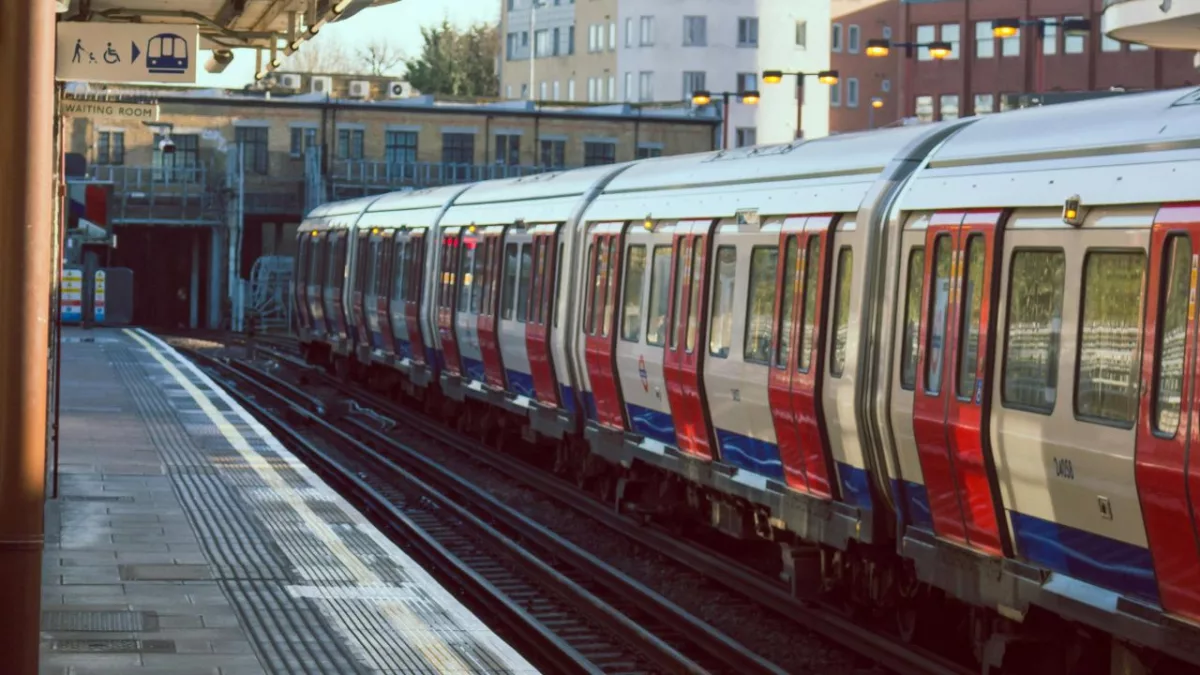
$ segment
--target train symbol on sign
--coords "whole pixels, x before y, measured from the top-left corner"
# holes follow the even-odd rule
[[[146,54],[146,63],[147,69],[150,73],[169,74],[181,74],[187,72],[190,59],[187,39],[173,33],[160,33],[151,38],[147,43]]]

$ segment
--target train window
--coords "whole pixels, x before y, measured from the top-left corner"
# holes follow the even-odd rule
[[[479,240],[465,242],[466,247],[472,259],[471,276],[471,292],[469,308],[470,312],[477,315],[482,312],[486,279],[486,247],[480,251]]]
[[[588,274],[583,278],[595,280],[590,291],[585,299],[585,321],[584,330],[586,334],[593,335],[594,319],[594,314],[593,309],[596,295],[599,291],[599,283],[600,281],[597,269],[597,262],[596,258],[595,243],[589,243],[587,255],[588,267]]]
[[[934,242],[934,281],[928,314],[929,320],[925,369],[925,392],[931,394],[939,394],[942,384],[943,362],[948,319],[948,306],[951,268],[953,252],[950,237],[946,235],[939,235]]]
[[[514,243],[508,243],[505,247],[505,255],[504,262],[501,312],[503,320],[512,320],[514,316],[513,302],[514,304],[518,275],[518,246]]]
[[[668,301],[670,289],[671,246],[655,246],[653,252],[649,315],[648,313],[646,344],[653,346],[662,346],[665,342],[665,327]]]
[[[830,360],[830,373],[835,377],[841,377],[844,370],[848,340],[848,331],[850,316],[850,303],[853,273],[853,250],[848,246],[843,246],[839,251],[837,265],[836,293],[833,309],[833,348]]]
[[[960,399],[971,400],[975,394],[978,377],[978,371],[983,292],[985,283],[986,245],[981,234],[973,234],[968,237],[963,276],[964,297],[965,305],[961,308],[958,342],[958,368],[956,388],[956,394]]]
[[[1168,271],[1163,277],[1165,299],[1161,304],[1161,315],[1158,324],[1157,368],[1155,386],[1155,406],[1154,417],[1156,430],[1174,436],[1180,421],[1185,362],[1191,263],[1191,245],[1188,236],[1173,235],[1170,240],[1164,263]]]
[[[627,260],[624,283],[622,307],[622,325],[621,336],[624,341],[635,342],[640,341],[642,323],[641,298],[644,285],[646,260],[646,247],[642,245],[628,246],[626,254]]]
[[[327,262],[327,267],[324,279],[326,283],[324,285],[331,290],[340,276],[337,263],[341,246],[341,241],[334,240],[331,253],[326,256]]]
[[[716,258],[712,306],[710,324],[710,336],[709,353],[719,358],[727,358],[731,347],[733,324],[733,312],[737,254],[735,246],[726,245],[718,248]]]
[[[542,300],[545,290],[546,283],[545,272],[545,261],[548,241],[543,237],[536,237],[534,241],[533,288],[534,288],[531,308],[529,312],[529,321],[540,325],[543,321],[542,314]]]
[[[907,274],[907,291],[903,319],[903,330],[901,348],[901,370],[900,377],[902,389],[912,390],[915,386],[918,358],[921,299],[923,292],[925,254],[924,247],[914,247],[910,253]]]
[[[406,293],[410,302],[421,303],[424,277],[424,270],[426,263],[425,253],[426,249],[426,238],[422,236],[416,240],[414,250],[414,244],[411,240],[407,247],[410,261],[406,267],[411,271],[411,276],[407,284]]]
[[[1065,256],[1063,251],[1020,250],[1013,253],[1008,293],[1009,303],[1002,395],[1005,407],[1026,409],[1049,414],[1056,404],[1059,347],[1064,290]]]
[[[474,262],[476,255],[476,249],[475,242],[464,239],[459,253],[460,257],[459,264],[459,276],[461,280],[459,284],[458,312],[469,312],[471,307],[471,300],[475,279],[473,272]]]
[[[310,249],[311,252],[308,259],[308,271],[306,277],[306,281],[308,285],[321,285],[323,281],[323,277],[320,273],[323,268],[322,261],[323,263],[322,255],[325,249],[324,242],[324,237],[320,237]]]
[[[696,239],[693,243],[692,256],[691,277],[688,281],[690,289],[690,307],[687,324],[686,349],[689,354],[695,350],[699,329],[699,323],[701,316],[701,302],[703,291],[699,280],[703,278],[705,245],[703,239]]]
[[[817,291],[821,269],[821,240],[817,237],[811,237],[809,241],[807,248],[803,302],[803,329],[799,363],[799,369],[803,372],[808,372],[811,365],[813,342],[816,327]]]
[[[690,280],[684,280],[685,265],[690,252],[691,240],[681,240],[675,260],[674,287],[673,315],[669,327],[669,337],[670,349],[676,349],[678,345],[678,334],[679,320],[685,310],[683,306],[684,290],[686,285]]]
[[[561,270],[563,266],[561,263],[564,245],[560,242],[555,259],[551,265],[554,269],[555,283],[554,289],[546,293],[545,298],[545,309],[546,313],[553,313],[553,324],[556,329],[558,326],[558,314],[554,312],[554,306],[553,301],[554,295],[552,291],[561,288]]]
[[[766,364],[770,359],[778,258],[778,246],[760,246],[752,249],[751,256],[750,276],[746,308],[745,335],[743,350],[744,361]]]
[[[793,324],[794,302],[800,281],[799,268],[799,252],[797,239],[794,235],[787,238],[782,279],[782,287],[780,295],[782,304],[780,314],[779,329],[775,343],[776,347],[774,361],[775,368],[786,368],[788,363]]]
[[[365,288],[365,292],[372,295],[376,294],[380,267],[384,262],[381,253],[380,241],[372,241],[367,249],[371,252],[366,260],[370,267],[367,273],[367,279]]]
[[[528,303],[532,293],[532,274],[533,270],[532,249],[531,244],[522,244],[520,248],[520,262],[517,303],[516,320],[523,323],[527,321]]]
[[[605,271],[606,278],[604,283],[605,301],[603,307],[601,333],[603,337],[608,337],[613,326],[614,312],[617,290],[616,280],[618,271],[617,266],[619,255],[617,247],[617,237],[611,235],[608,239],[608,253]]]
[[[1076,413],[1079,417],[1131,428],[1136,417],[1139,391],[1139,350],[1142,285],[1145,263],[1145,252],[1097,252],[1088,252],[1085,260],[1078,368],[1075,393]]]
[[[409,255],[408,250],[409,249],[408,242],[397,240],[395,244],[394,260],[396,261],[392,275],[392,298],[394,302],[401,302],[405,300],[405,283],[407,279]]]

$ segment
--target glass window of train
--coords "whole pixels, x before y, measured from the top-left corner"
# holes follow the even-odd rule
[[[523,323],[527,322],[529,300],[533,291],[532,286],[533,261],[532,256],[532,248],[530,244],[522,244],[520,248],[520,262],[516,316],[516,320]]]
[[[690,288],[690,306],[687,322],[686,351],[691,354],[695,349],[699,330],[699,323],[701,316],[701,301],[704,291],[700,282],[704,276],[705,262],[704,258],[705,244],[703,239],[698,238],[693,241],[691,273],[688,283]]]
[[[1065,256],[1063,250],[1018,250],[1013,253],[1008,292],[1009,303],[1003,376],[1002,400],[1005,407],[1051,414],[1056,403],[1059,347],[1064,290]]]
[[[602,337],[608,337],[614,324],[614,317],[617,289],[618,272],[617,267],[619,252],[616,236],[609,236],[608,241],[608,258],[605,272],[606,276],[604,287],[605,299],[602,318],[601,333]]]
[[[498,250],[500,243],[498,239],[493,237],[482,237],[484,250],[483,275],[484,280],[483,295],[480,314],[492,317],[496,315],[497,294],[496,289],[497,285],[500,281],[499,271]]]
[[[760,246],[752,248],[749,283],[747,293],[745,332],[743,355],[744,361],[764,364],[768,363],[770,358],[775,305],[776,277],[778,265],[778,246]]]
[[[611,261],[610,248],[610,240],[609,236],[603,236],[597,242],[595,292],[593,300],[592,315],[592,322],[593,328],[592,335],[599,336],[604,327],[601,322],[603,320],[607,294],[609,289],[608,277]]]
[[[427,241],[425,237],[421,237],[416,240],[415,249],[412,241],[407,245],[408,256],[410,261],[406,266],[410,273],[410,277],[406,284],[406,293],[408,301],[420,304],[424,278],[424,271],[426,264],[426,253]]]
[[[308,285],[320,285],[323,279],[319,272],[325,268],[322,264],[324,249],[324,237],[320,237],[314,241],[310,246],[310,254],[308,260],[308,269],[306,277],[306,281]]]
[[[970,400],[974,397],[977,385],[982,315],[983,290],[986,283],[985,279],[986,245],[982,235],[974,233],[968,237],[963,276],[963,306],[961,311],[958,341],[956,395],[961,399]]]
[[[477,315],[482,312],[484,304],[486,277],[486,247],[482,251],[478,240],[466,242],[465,244],[472,260],[471,269],[471,291],[469,307],[470,312]]]
[[[644,286],[646,259],[646,247],[642,245],[632,245],[627,248],[626,257],[627,262],[625,274],[622,305],[622,317],[621,338],[626,341],[635,342],[640,341],[642,321],[641,299]]]
[[[911,249],[907,273],[907,290],[903,318],[903,328],[901,348],[901,369],[900,378],[902,389],[913,390],[915,386],[918,359],[921,300],[923,293],[925,254],[923,245]]]
[[[471,298],[476,279],[473,273],[474,262],[476,255],[476,248],[473,242],[464,239],[459,254],[459,276],[460,280],[459,284],[458,307],[457,312],[468,312],[471,308]]]
[[[1129,428],[1135,420],[1138,406],[1140,361],[1139,352],[1142,286],[1145,263],[1145,252],[1089,251],[1085,258],[1079,353],[1075,398],[1076,414],[1082,419]]]
[[[544,310],[547,315],[552,315],[554,327],[558,328],[558,314],[554,311],[555,307],[554,303],[555,291],[561,287],[561,271],[562,267],[561,262],[564,244],[559,242],[557,254],[551,262],[555,283],[553,288],[548,290],[544,297],[545,306]]]
[[[596,258],[595,243],[589,243],[587,252],[588,274],[583,278],[595,280],[591,286],[586,292],[586,296],[584,299],[584,333],[588,335],[593,335],[593,304],[595,300],[595,294],[598,289],[598,277],[596,263]]]
[[[722,245],[717,250],[713,288],[712,308],[710,314],[710,335],[709,354],[719,358],[727,358],[731,347],[733,324],[733,311],[737,255],[736,248],[731,245]]]
[[[850,303],[853,273],[853,252],[850,246],[844,246],[839,250],[835,301],[833,311],[834,344],[830,360],[830,372],[835,377],[841,377],[845,365],[848,340],[848,330],[850,314]]]
[[[533,284],[534,290],[530,311],[529,322],[539,325],[543,323],[542,308],[542,301],[547,283],[545,275],[545,260],[547,255],[548,241],[544,236],[535,237],[534,244]]]
[[[377,291],[378,274],[380,266],[383,261],[380,254],[381,248],[378,241],[371,241],[369,248],[370,253],[366,260],[369,267],[365,274],[367,278],[363,293],[374,295]],[[368,307],[367,310],[370,311],[374,308]]]
[[[947,330],[951,264],[953,254],[949,235],[939,235],[934,242],[934,283],[930,299],[929,322],[927,341],[925,384],[925,391],[930,394],[940,394],[942,383],[943,363]]]
[[[514,243],[508,243],[505,247],[505,254],[503,272],[503,279],[501,313],[504,320],[512,320],[514,316],[514,304],[519,268],[518,246]]]
[[[793,320],[795,297],[800,282],[799,265],[800,260],[797,237],[793,235],[787,238],[784,262],[784,269],[781,282],[782,286],[779,295],[781,299],[780,319],[775,342],[776,347],[773,361],[775,368],[787,368],[793,328]]]
[[[650,296],[650,304],[646,332],[646,345],[661,346],[665,344],[665,328],[670,286],[671,259],[672,247],[667,245],[655,246],[653,251]]]
[[[1155,403],[1154,418],[1156,431],[1173,436],[1179,424],[1182,398],[1188,317],[1188,307],[1191,265],[1191,246],[1189,236],[1174,235],[1170,238],[1164,266],[1168,271],[1163,278],[1165,300],[1160,303],[1161,313],[1158,324],[1158,343],[1156,358]]]
[[[407,250],[408,247],[407,242],[397,240],[394,246],[394,258],[395,262],[391,276],[392,282],[391,296],[393,303],[398,303],[406,300],[405,291],[405,287],[408,273],[407,262],[408,255]]]
[[[800,349],[799,368],[801,372],[808,372],[811,363],[816,322],[817,292],[821,272],[821,241],[819,237],[814,236],[809,239],[806,256],[803,302],[803,329]]]
[[[685,264],[690,253],[690,240],[680,240],[675,259],[674,287],[673,316],[669,316],[669,348],[673,350],[678,347],[678,329],[680,315],[684,312],[683,301],[686,283],[684,278],[685,272]]]

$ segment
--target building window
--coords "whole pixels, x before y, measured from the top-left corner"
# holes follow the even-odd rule
[[[559,27],[555,27],[553,30],[553,34],[551,46],[552,54],[554,56],[559,56],[561,52],[561,31]]]
[[[662,155],[662,146],[653,145],[655,146],[642,144],[637,147],[636,156],[637,159],[645,159],[661,157]]]
[[[576,27],[572,24],[568,30],[568,49],[567,54],[571,55],[575,54],[576,48]]]
[[[624,100],[628,102],[637,100],[636,92],[633,85],[633,73],[630,71],[626,71],[624,75],[624,93],[623,91]]]
[[[1128,47],[1130,52],[1141,51],[1149,51],[1150,47],[1144,44],[1136,43],[1128,43]]]
[[[942,95],[940,98],[940,119],[945,120],[953,120],[959,118],[959,95]]]
[[[588,52],[593,53],[600,51],[603,38],[603,27],[599,24],[591,24],[589,27]]]
[[[518,33],[508,33],[506,36],[506,60],[514,60],[517,47]]]
[[[738,19],[738,47],[756,47],[758,44],[758,18],[748,17],[743,17]]]
[[[854,54],[859,53],[860,47],[860,26],[856,25],[850,25],[847,30],[847,43],[846,47],[848,52]]]
[[[738,73],[737,78],[738,92],[757,91],[758,87],[757,73],[749,72],[751,73]]]
[[[529,35],[528,31],[521,31],[521,47],[527,47],[529,42]]]
[[[799,20],[801,21],[796,21],[795,28],[795,43],[797,47],[803,48],[807,48],[807,25],[805,21]]]
[[[610,22],[609,26],[608,41],[608,47],[609,51],[615,51],[617,44],[617,26],[616,22]]]
[[[474,164],[474,149],[475,135],[471,133],[443,133],[442,162],[446,164],[469,165]]]
[[[535,31],[534,40],[535,40],[534,51],[536,57],[541,58],[549,56],[551,52],[551,48],[550,33],[548,29],[543,29]]]
[[[653,46],[654,42],[654,31],[655,25],[653,16],[641,16],[639,24],[640,29],[639,46]]]
[[[1042,23],[1042,42],[1041,47],[1043,55],[1054,55],[1058,53],[1058,25],[1051,23]],[[1053,21],[1056,19],[1046,19],[1042,21]]]
[[[889,93],[891,90],[891,86],[890,79],[883,79],[880,85],[880,89],[882,93]]]
[[[995,54],[995,38],[993,30],[992,22],[988,21],[975,22],[975,42],[976,40],[975,54],[976,58],[981,59],[993,58]]]
[[[98,133],[96,160],[96,165],[123,165],[125,152],[124,137],[124,131],[103,131]]]
[[[1018,107],[1018,95],[1011,93],[1001,93],[999,96],[999,111],[1002,112],[1014,109]]]
[[[410,164],[417,162],[417,144],[418,134],[413,131],[386,131],[385,136],[385,159],[390,166]]]
[[[610,75],[607,80],[607,100],[614,103],[617,99],[616,92],[616,81],[615,76]]]
[[[560,82],[556,80],[552,84],[552,101],[561,101],[561,89]]]
[[[916,96],[915,103],[915,113],[919,121],[924,122],[933,122],[933,97],[928,95]]]
[[[244,166],[246,171],[265,176],[269,170],[268,127],[237,127],[235,131],[235,143],[242,147]],[[177,142],[177,153],[180,148]]]
[[[683,99],[690,99],[693,93],[697,91],[701,91],[706,89],[706,73],[702,71],[685,71],[683,74]]]
[[[847,106],[853,108],[858,107],[859,101],[859,80],[856,78],[849,78],[847,81],[847,95],[846,102]]]
[[[921,25],[916,27],[916,42],[920,44],[927,44],[936,41],[936,27],[932,25]],[[917,49],[917,58],[922,61],[928,61],[933,59],[927,47],[921,47]]]
[[[290,155],[294,158],[300,158],[304,156],[306,150],[317,146],[317,128],[292,127],[290,130]]]
[[[842,36],[843,28],[841,23],[834,23],[832,26],[830,47],[832,52],[842,52]]]
[[[587,98],[588,102],[596,102],[597,98],[597,79],[594,77],[588,77],[588,91]]]
[[[885,25],[882,29],[882,38],[887,40],[891,40],[892,36],[892,27]]]
[[[576,84],[574,80],[570,79],[567,83],[567,100],[570,102],[574,102],[576,99]]]
[[[975,115],[982,115],[989,114],[994,112],[994,96],[991,94],[975,94],[974,99],[973,110]]]
[[[1122,43],[1112,38],[1107,35],[1107,23],[1105,20],[1106,14],[1102,14],[1101,23],[1101,50],[1104,52],[1120,52],[1122,48]],[[1138,45],[1130,44],[1130,50],[1133,51],[1135,46],[1146,49],[1146,45]]]
[[[547,168],[557,169],[561,169],[565,167],[565,148],[566,142],[563,140],[540,140],[540,165]]]
[[[634,28],[633,19],[634,18],[630,17],[625,19],[625,27],[624,46],[630,49],[633,45]]]
[[[495,137],[495,157],[494,162],[499,165],[510,166],[516,166],[520,165],[520,135],[512,134],[497,134]]]
[[[513,93],[513,89],[511,84],[507,84],[505,90],[505,94],[506,98],[510,99],[514,98]]]
[[[940,28],[942,41],[949,42],[951,46],[951,53],[945,58],[948,60],[956,60],[960,58],[960,25],[956,23],[954,24],[943,24]]]
[[[736,147],[747,147],[756,145],[756,127],[740,127],[736,129]]]
[[[176,149],[174,153],[166,154],[158,150],[159,144],[164,138],[161,134],[155,134],[153,162],[156,180],[174,182],[197,182],[196,170],[199,166],[199,136],[195,134],[182,134],[172,135],[171,139]],[[251,169],[249,155],[247,155],[246,168]]]
[[[1065,54],[1079,54],[1084,53],[1086,44],[1086,36],[1081,34],[1065,34],[1063,42],[1063,50]],[[1084,18],[1081,16],[1066,16],[1063,20],[1079,20]]]
[[[614,164],[616,160],[616,146],[615,142],[609,141],[586,141],[584,144],[584,166],[592,166]]]
[[[337,153],[337,158],[341,160],[362,160],[364,157],[364,131],[361,129],[347,129],[343,128],[338,130]]]
[[[838,107],[841,105],[841,91],[844,81],[839,80],[838,82],[832,85],[829,89],[831,106]]]
[[[706,16],[684,16],[683,41],[683,46],[706,46]]]
[[[1000,39],[1001,47],[1001,57],[1015,57],[1020,56],[1021,48],[1021,36],[1019,33],[1016,35]]]
[[[639,100],[643,102],[649,102],[653,101],[653,71],[643,71],[639,73]]]
[[[544,101],[547,100],[548,90],[548,83],[545,81],[541,81],[539,85],[539,99]]]

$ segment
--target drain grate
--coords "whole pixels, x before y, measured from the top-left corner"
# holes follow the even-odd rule
[[[133,502],[134,498],[130,496],[112,496],[90,495],[62,495],[59,500],[69,502]]]
[[[146,564],[142,565],[132,564],[119,565],[119,572],[121,580],[126,581],[197,581],[212,580],[212,575],[208,565],[186,564],[166,564],[160,565]]]
[[[159,626],[157,612],[107,611],[84,611],[52,610],[43,612],[41,623],[42,630],[49,632],[93,632],[124,633],[157,631]]]
[[[85,653],[176,653],[176,646],[174,640],[147,640],[143,641],[123,639],[108,640],[102,639],[92,640],[62,639],[51,641],[50,650],[58,652]]]

